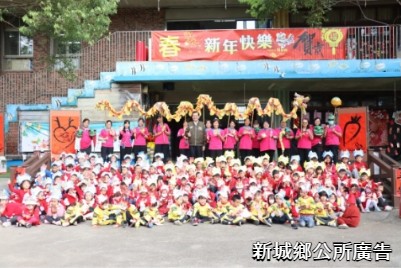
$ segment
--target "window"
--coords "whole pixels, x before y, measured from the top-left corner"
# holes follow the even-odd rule
[[[232,19],[218,19],[214,20],[210,20],[190,21],[167,21],[167,30],[203,30],[226,29],[248,29],[267,28],[271,28],[271,20],[267,20],[259,21],[250,19],[246,20],[238,19],[240,20]]]
[[[56,60],[55,67],[56,69],[60,69],[64,67],[65,67],[65,62],[62,61],[61,58],[65,58],[63,59],[66,60],[70,61],[74,68],[78,69],[80,65],[81,42],[60,42],[54,41],[53,44],[54,53],[55,57],[59,59],[60,60]]]
[[[79,56],[81,49],[81,43],[79,42],[56,42],[55,40],[55,53],[54,53],[57,57],[57,55],[61,55],[69,57],[74,57]]]
[[[236,29],[255,29],[256,27],[256,21],[254,20],[246,20],[242,21],[237,21],[236,24]]]
[[[3,71],[29,71],[32,69],[33,47],[33,39],[29,37],[23,35],[15,28],[11,29],[6,29],[3,33]]]
[[[33,42],[32,38],[27,37],[20,34],[18,30],[7,30],[5,31],[4,42],[5,56],[20,56],[24,57],[33,55]]]

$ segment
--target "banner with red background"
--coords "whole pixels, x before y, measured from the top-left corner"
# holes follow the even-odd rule
[[[366,154],[368,147],[368,141],[367,137],[368,129],[368,112],[367,107],[358,107],[354,108],[337,108],[338,120],[338,124],[342,130],[342,135],[340,145],[340,150],[347,150],[351,151],[358,150],[362,149]]]
[[[75,134],[80,125],[80,111],[50,111],[50,145],[52,157],[55,157],[59,155],[63,152],[68,153],[75,153]]]
[[[345,59],[346,53],[345,51],[347,28],[309,28],[299,29],[295,28],[293,29],[267,29],[245,30],[221,30],[199,31],[158,31],[152,32],[152,61],[170,61],[213,60],[225,61],[266,59],[299,60]]]
[[[3,156],[5,152],[5,146],[4,139],[5,141],[4,130],[4,114],[2,113],[0,113],[0,156]]]
[[[369,113],[369,146],[377,147],[378,146],[387,146],[388,144],[388,132],[389,116],[386,110],[370,110]]]

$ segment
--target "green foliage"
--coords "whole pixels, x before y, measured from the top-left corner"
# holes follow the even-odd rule
[[[286,10],[291,13],[296,13],[302,10],[307,10],[306,21],[310,26],[321,26],[323,22],[327,20],[326,16],[327,12],[331,10],[333,6],[337,4],[340,0],[239,0],[239,2],[249,5],[248,13],[252,16],[256,18],[263,19],[267,18],[271,16],[277,12],[282,10]]]
[[[107,35],[110,23],[111,23],[110,16],[117,13],[117,9],[119,0],[22,0],[4,1],[0,0],[0,21],[14,27],[18,27],[21,33],[25,36],[46,36],[52,39],[56,44],[60,45],[74,43],[91,45],[95,44],[98,40]],[[55,65],[57,70],[65,79],[74,80],[76,77],[75,67],[71,58],[67,55],[63,55],[63,51],[57,51],[57,55],[51,55],[47,58],[42,60],[47,62],[48,69],[53,69]],[[69,46],[73,51],[68,51],[71,53],[78,53],[82,46],[78,44],[77,48]],[[13,23],[14,18],[22,18],[23,23],[21,27],[19,19],[17,24]]]
[[[44,34],[58,41],[80,41],[92,45],[107,33],[110,22],[110,15],[117,13],[117,7],[119,0],[42,0],[37,7],[30,10],[21,18],[26,25],[19,28],[21,33],[28,36],[33,36],[37,34]]]

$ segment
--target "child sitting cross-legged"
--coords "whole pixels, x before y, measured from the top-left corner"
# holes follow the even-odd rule
[[[218,217],[214,214],[213,209],[207,201],[208,192],[206,191],[200,191],[198,194],[198,202],[195,203],[193,207],[192,218],[192,225],[196,227],[199,223],[208,222],[209,222],[213,224],[217,222],[218,221]]]
[[[236,225],[240,226],[245,223],[246,219],[249,218],[250,214],[249,212],[241,202],[241,196],[239,195],[234,195],[232,198],[232,208],[226,215],[221,218],[221,222],[222,224],[231,225]]]

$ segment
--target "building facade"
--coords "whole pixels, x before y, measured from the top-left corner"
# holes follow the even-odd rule
[[[90,48],[78,43],[57,44],[45,36],[36,36],[32,39],[22,36],[16,30],[2,25],[2,54],[0,84],[0,110],[5,114],[5,155],[18,155],[30,149],[21,149],[22,122],[49,122],[48,110],[82,110],[82,118],[89,117],[95,122],[103,122],[110,117],[106,112],[94,111],[95,102],[108,98],[116,107],[120,107],[129,99],[138,100],[147,109],[159,100],[168,103],[173,110],[183,99],[195,103],[198,94],[209,94],[218,106],[232,101],[243,107],[252,96],[266,101],[271,97],[279,98],[286,110],[290,109],[290,102],[295,92],[310,95],[312,100],[309,106],[311,119],[316,114],[324,114],[334,109],[329,104],[331,97],[340,96],[345,106],[367,106],[371,109],[385,110],[390,114],[400,107],[400,97],[401,74],[400,70],[401,42],[399,21],[400,6],[393,1],[378,1],[365,7],[362,15],[356,7],[342,6],[333,9],[325,26],[335,29],[342,27],[346,30],[345,59],[332,61],[306,59],[300,54],[287,59],[233,60],[229,61],[212,59],[204,61],[178,62],[151,59],[153,46],[152,32],[161,31],[199,30],[207,33],[219,29],[227,31],[271,28],[302,29],[307,27],[302,12],[293,16],[284,11],[262,21],[255,20],[246,13],[246,7],[235,0],[217,1],[208,0],[198,1],[121,1],[119,11],[112,19],[109,36]],[[46,56],[59,54],[74,58],[77,80],[70,82],[57,73],[57,64],[49,71],[43,60]],[[123,118],[137,119],[138,113]],[[328,72],[335,63],[337,69]],[[180,124],[173,123],[177,129]],[[306,47],[304,41],[300,46]],[[145,47],[144,52],[138,52]]]

